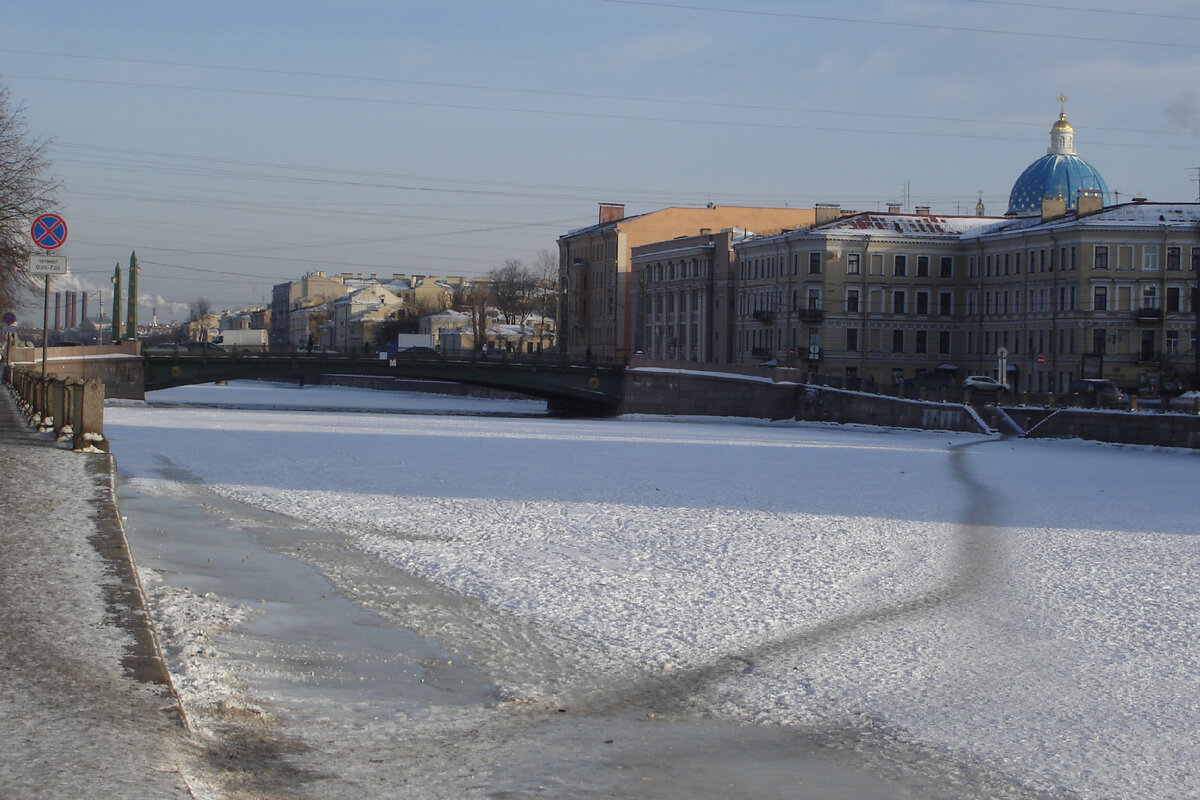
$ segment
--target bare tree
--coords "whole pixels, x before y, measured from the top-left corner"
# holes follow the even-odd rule
[[[559,269],[559,262],[557,254],[550,250],[544,249],[537,253],[534,268],[539,283],[537,305],[539,312],[544,319],[552,315],[557,316],[557,308]]]
[[[203,320],[212,313],[210,302],[206,298],[200,297],[189,305],[189,320],[194,322]]]
[[[56,205],[54,197],[59,184],[46,175],[50,163],[47,154],[47,142],[33,140],[29,136],[23,108],[12,103],[8,89],[0,85],[0,306],[11,307],[19,301],[22,290],[29,287],[28,262],[34,248],[28,234],[30,222],[42,213],[52,210]]]
[[[466,294],[473,338],[473,350],[476,354],[482,351],[487,342],[488,332],[488,315],[493,299],[492,287],[485,281],[474,281]]]
[[[507,259],[503,267],[489,272],[488,276],[492,283],[492,302],[504,320],[506,324],[513,324],[521,320],[536,307],[538,276],[518,259]]]

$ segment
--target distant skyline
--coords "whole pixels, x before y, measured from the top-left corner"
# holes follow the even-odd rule
[[[1116,0],[853,0],[840,4],[771,0],[678,3],[631,0],[514,0],[510,2],[247,2],[94,4],[68,0],[49,8],[26,4],[7,10],[0,47],[0,75],[38,139],[47,139],[70,237],[63,249],[72,271],[51,288],[102,291],[109,310],[113,267],[139,254],[140,319],[183,320],[189,303],[203,296],[218,310],[269,302],[271,286],[311,271],[479,277],[514,257],[530,264],[564,232],[596,222],[598,202],[625,203],[629,215],[668,206],[737,205],[808,207],[826,202],[875,211],[893,200],[947,214],[972,214],[981,196],[988,214],[1003,215],[1013,183],[1027,165],[1044,154],[1063,92],[1079,155],[1097,167],[1119,200],[1196,201],[1200,187],[1200,10],[1192,0],[1164,0],[1131,6]]]

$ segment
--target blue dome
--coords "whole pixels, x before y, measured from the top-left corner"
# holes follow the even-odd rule
[[[1110,205],[1110,195],[1106,183],[1095,167],[1077,155],[1060,153],[1048,153],[1028,166],[1014,184],[1010,194],[1008,215],[1018,215],[1041,212],[1043,198],[1061,196],[1065,199],[1068,210],[1077,208],[1078,196],[1082,190],[1097,190],[1102,193],[1103,205]]]

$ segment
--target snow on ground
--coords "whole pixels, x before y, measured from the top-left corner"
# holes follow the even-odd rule
[[[740,420],[580,420],[376,415],[121,406],[110,408],[106,424],[122,469],[153,483],[163,466],[187,471],[230,500],[344,531],[363,552],[560,633],[578,647],[659,682],[688,686],[699,704],[739,719],[805,728],[886,729],[896,738],[1003,771],[1049,796],[1169,798],[1200,795],[1200,644],[1200,545],[1190,493],[1200,478],[1200,456],[1189,451]],[[212,402],[209,393],[236,395],[238,404],[291,405],[298,394],[326,403],[315,391],[239,385],[172,390],[172,402]],[[546,696],[556,687],[513,685],[510,692]]]

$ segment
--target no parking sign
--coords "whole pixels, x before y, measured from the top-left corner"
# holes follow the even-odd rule
[[[61,216],[51,213],[47,213],[36,218],[31,227],[31,237],[37,246],[45,250],[51,250],[60,247],[65,241],[67,237],[67,225]]]

